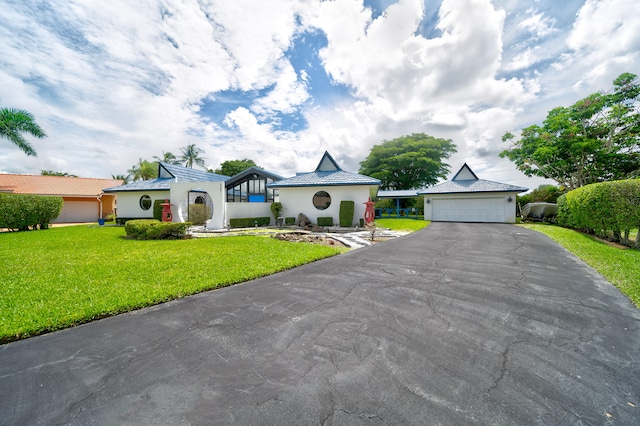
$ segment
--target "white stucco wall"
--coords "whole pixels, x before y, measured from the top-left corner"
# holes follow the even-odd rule
[[[495,201],[501,204],[504,215],[503,223],[515,223],[516,219],[516,198],[517,192],[510,193],[502,192],[484,192],[480,193],[445,194],[424,194],[424,220],[432,220],[433,211],[432,209],[434,200],[458,200],[462,203],[466,200],[477,198],[493,198],[502,200],[500,201]],[[511,198],[511,203],[507,200]]]
[[[206,191],[209,195],[213,204],[213,212],[212,217],[206,226],[210,229],[220,229],[224,227],[225,206],[224,206],[226,195],[224,186],[224,182],[182,182],[178,183],[172,183],[170,187],[173,221],[185,222],[186,218],[180,210],[180,204],[187,195],[190,190],[199,189]]]
[[[249,202],[226,202],[226,213],[225,224],[228,224],[230,219],[238,218],[259,217],[271,217],[271,225],[275,224],[270,208],[271,202],[262,203],[256,202],[251,203]]]
[[[117,216],[121,218],[153,218],[153,202],[158,199],[163,201],[170,198],[169,191],[135,191],[133,192],[121,192],[117,193]],[[144,195],[148,195],[152,200],[151,208],[147,210],[143,210],[140,206],[140,198]]]
[[[354,201],[355,207],[353,223],[358,224],[360,218],[364,218],[365,203],[369,198],[371,189],[375,191],[375,186],[362,185],[354,186],[321,186],[286,188],[279,188],[279,199],[283,206],[282,217],[297,217],[299,213],[305,214],[313,223],[317,223],[317,217],[332,217],[335,224],[339,224],[339,220],[340,202],[344,200],[350,201]],[[319,210],[314,206],[312,202],[314,194],[319,191],[326,191],[331,197],[331,204],[326,210]]]

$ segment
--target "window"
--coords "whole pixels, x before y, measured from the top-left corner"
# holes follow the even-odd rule
[[[324,210],[328,208],[330,206],[331,202],[331,198],[329,194],[325,191],[317,191],[313,197],[313,205],[319,210]]]
[[[151,208],[152,202],[150,196],[146,195],[144,195],[140,198],[139,203],[139,204],[142,210],[148,210]]]
[[[273,202],[276,195],[277,197],[277,190],[267,188],[266,184],[273,182],[272,179],[259,176],[257,175],[250,175],[238,182],[233,186],[227,188],[227,202]]]

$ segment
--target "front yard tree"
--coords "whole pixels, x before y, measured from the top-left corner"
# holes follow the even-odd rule
[[[244,159],[242,160],[228,160],[223,162],[220,167],[214,171],[214,173],[223,175],[228,176],[234,176],[252,167],[258,167],[254,161],[250,159]]]
[[[442,161],[456,152],[456,147],[451,140],[437,138],[421,133],[415,133],[410,135],[397,138],[374,146],[365,160],[360,163],[359,173],[381,180],[381,188],[397,190],[416,189],[436,184],[440,178],[445,178],[449,172],[449,165]]]
[[[5,138],[22,150],[28,156],[37,156],[36,152],[29,142],[24,138],[23,134],[29,134],[37,138],[42,138],[46,137],[46,133],[35,121],[33,115],[26,111],[12,108],[0,108],[0,138]]]
[[[158,171],[158,167],[156,162],[150,162],[141,158],[140,158],[137,164],[127,171],[134,182],[141,180],[148,180],[156,178]]]
[[[610,93],[596,92],[568,107],[557,107],[550,111],[541,126],[533,125],[523,129],[519,140],[509,131],[502,137],[502,141],[511,143],[511,146],[500,153],[500,157],[509,159],[515,163],[517,168],[529,176],[538,176],[555,180],[562,186],[570,190],[592,183],[636,177],[640,174],[640,87],[633,74],[626,73],[619,76],[614,82],[614,88]]]
[[[194,163],[195,164],[202,167],[205,167],[205,159],[199,155],[205,152],[194,144],[190,144],[185,147],[180,148],[182,154],[179,161],[187,167],[193,168]]]

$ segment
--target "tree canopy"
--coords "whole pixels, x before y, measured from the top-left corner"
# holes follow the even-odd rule
[[[194,163],[195,164],[202,167],[205,167],[205,159],[199,155],[205,152],[194,144],[190,144],[185,147],[180,148],[181,154],[180,158],[180,162],[184,164],[186,168],[187,167],[193,168]]]
[[[150,162],[141,158],[140,158],[137,164],[135,164],[132,168],[128,170],[129,175],[134,182],[140,180],[148,180],[156,178],[158,173],[158,164],[155,162]]]
[[[359,173],[381,180],[381,188],[397,190],[416,189],[436,184],[440,178],[445,178],[449,172],[449,165],[442,161],[456,152],[456,147],[451,140],[437,138],[421,133],[415,133],[410,135],[397,138],[374,146],[365,160],[360,163]]]
[[[0,108],[0,138],[5,138],[14,144],[24,152],[27,156],[37,156],[37,153],[30,143],[22,135],[26,133],[37,138],[43,138],[47,136],[43,129],[35,122],[33,115],[26,111],[12,108]]]
[[[511,146],[500,153],[500,157],[509,159],[515,163],[517,168],[529,176],[538,176],[555,180],[559,184],[569,190],[593,183],[640,176],[640,87],[634,74],[623,73],[614,82],[614,88],[608,93],[600,92],[594,93],[568,107],[558,107],[551,110],[541,125],[533,125],[523,129],[519,140],[509,131],[501,138],[505,142],[510,142]]]
[[[244,171],[249,168],[254,167],[258,167],[254,161],[250,159],[243,159],[241,160],[228,160],[223,162],[220,167],[214,171],[214,173],[223,175],[228,176],[234,176]]]

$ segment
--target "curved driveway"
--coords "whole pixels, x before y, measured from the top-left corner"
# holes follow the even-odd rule
[[[640,312],[607,281],[543,235],[512,225],[433,223],[423,231],[255,281],[199,295],[67,330],[0,347],[0,424],[199,424],[470,425],[637,424],[640,417]]]

